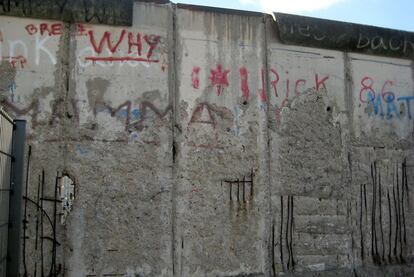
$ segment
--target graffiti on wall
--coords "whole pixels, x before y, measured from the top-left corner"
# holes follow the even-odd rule
[[[312,88],[318,91],[323,88],[326,89],[330,78],[329,74],[314,73],[311,79],[304,77],[292,77],[287,70],[283,71],[271,67],[267,72],[262,68],[258,74],[261,86],[255,90],[261,108],[265,110],[265,103],[269,101],[268,95],[270,94],[274,100],[269,104],[274,107],[276,122],[280,122],[280,113],[283,107],[285,107],[289,100],[302,94]],[[191,73],[191,88],[196,91],[208,87],[212,87],[217,96],[222,96],[229,89],[239,90],[242,102],[246,103],[250,101],[252,96],[251,76],[252,72],[244,65],[235,70],[226,67],[221,64],[217,64],[216,66],[208,68],[204,70],[197,66],[193,67]],[[239,83],[230,83],[229,78],[232,74],[236,74],[239,79]],[[200,75],[203,74],[208,74],[207,83],[203,83]],[[266,80],[269,79],[270,89],[269,94],[266,91]]]
[[[154,52],[161,39],[161,37],[157,35],[142,34],[138,32],[128,32],[125,30],[120,31],[116,35],[106,30],[101,37],[96,34],[94,30],[89,30],[87,33],[91,47],[85,49],[80,52],[84,53],[86,51],[92,52],[90,56],[85,56],[84,59],[93,63],[98,61],[105,62],[125,62],[129,61],[153,63],[158,63],[159,59],[154,56]],[[120,50],[120,46],[127,44],[127,51]],[[80,65],[84,67],[88,65],[86,61],[85,63],[80,63]],[[108,55],[102,55],[104,50],[105,49]]]
[[[196,104],[191,113],[190,119],[188,123],[187,132],[190,133],[194,132],[199,133],[203,132],[204,134],[202,139],[199,138],[197,141],[191,139],[185,144],[188,146],[197,148],[212,149],[222,149],[222,146],[219,142],[219,132],[223,129],[230,130],[230,126],[232,126],[234,121],[234,116],[231,110],[225,107],[212,104],[208,102],[202,102],[197,104]]]
[[[105,30],[101,31],[96,30],[92,26],[79,23],[74,23],[70,34],[78,40],[86,42],[87,46],[79,50],[77,61],[80,67],[87,67],[93,65],[97,65],[101,67],[113,66],[117,64],[121,66],[126,65],[134,67],[143,63],[148,64],[160,62],[160,44],[162,44],[164,39],[160,35],[150,34],[145,34],[140,32],[123,29],[118,29],[114,31]],[[28,64],[38,66],[42,63],[49,63],[53,65],[57,63],[57,58],[54,49],[58,43],[54,38],[58,39],[64,34],[65,30],[69,33],[69,27],[63,23],[57,22],[53,23],[44,22],[40,23],[31,23],[25,26],[22,32],[24,36],[18,39],[7,39],[7,32],[0,29],[0,59],[8,60],[13,66],[23,68]]]
[[[0,60],[7,60],[16,68],[23,69],[29,62],[37,66],[39,65],[41,61],[47,62],[52,64],[56,64],[56,56],[50,48],[50,42],[51,36],[46,34],[44,29],[34,32],[31,28],[26,26],[26,31],[28,35],[33,32],[33,38],[25,36],[19,39],[9,39],[6,30],[0,30]]]
[[[327,21],[327,20],[277,13],[275,13],[277,26],[278,24],[281,40],[285,43],[297,45],[306,45],[310,47],[334,49],[342,51],[346,49],[351,52],[360,52],[364,53],[390,56],[411,58],[414,51],[414,38],[410,32],[385,29],[375,27],[356,24],[344,24],[340,22]]]
[[[222,95],[223,91],[231,85],[236,86],[240,89],[243,98],[247,100],[249,99],[251,90],[249,83],[251,72],[246,66],[241,66],[236,72],[231,69],[224,68],[222,64],[217,64],[216,66],[209,69],[209,83],[203,85],[200,80],[200,74],[202,73],[202,69],[198,66],[194,66],[191,72],[192,88],[196,90],[200,89],[202,85],[214,87],[218,96]],[[281,72],[274,68],[270,68],[268,72],[271,93],[278,99],[285,102],[292,96],[296,96],[304,92],[308,89],[313,87],[317,90],[327,87],[327,84],[330,77],[329,74],[325,74],[315,73],[312,80],[303,77],[295,78],[289,77],[289,71]],[[259,72],[261,83],[261,88],[257,88],[258,96],[262,102],[266,102],[268,100],[265,92],[266,84],[266,73],[264,69]],[[235,84],[229,84],[229,76],[232,74],[237,74],[240,79],[239,83]]]
[[[222,185],[225,184],[228,186],[229,196],[229,200],[232,205],[234,201],[236,203],[240,206],[238,207],[242,207],[248,202],[253,201],[254,191],[254,170],[252,169],[250,173],[246,175],[241,178],[231,179],[226,179],[222,180]]]
[[[376,82],[371,76],[365,76],[360,80],[359,101],[364,107],[367,114],[371,117],[379,118],[384,120],[399,119],[399,120],[406,119],[411,120],[413,119],[412,110],[414,103],[414,95],[402,95],[395,91],[396,86],[397,84],[391,80],[387,80],[383,82]]]
[[[74,22],[86,22],[113,25],[120,25],[127,26],[132,24],[132,1],[126,0],[119,0],[116,5],[109,1],[81,0],[24,0],[0,0],[0,14],[7,16],[22,16],[36,18],[45,18],[57,20],[64,20]]]
[[[9,53],[5,55],[2,55],[1,48],[2,50],[2,44],[4,43],[5,39],[4,40],[3,30],[0,29],[0,64],[2,61],[6,61],[9,62],[11,66],[15,69],[18,68],[23,69],[25,66],[27,62],[26,58],[22,55],[18,55],[16,56],[12,54],[14,54],[13,51],[9,51]],[[17,44],[15,42],[11,42],[9,41],[10,46],[13,46]]]

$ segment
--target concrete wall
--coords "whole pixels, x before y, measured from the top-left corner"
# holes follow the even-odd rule
[[[134,2],[132,27],[66,23],[28,18],[0,17],[0,51],[1,55],[0,88],[2,106],[14,116],[28,121],[27,144],[32,146],[32,154],[29,158],[29,188],[24,209],[26,230],[22,244],[22,273],[32,276],[51,273],[61,276],[275,276],[291,273],[297,276],[406,276],[413,273],[414,216],[413,212],[414,158],[414,71],[411,60],[367,55],[284,44],[280,41],[276,25],[271,16],[255,13],[208,9],[180,5]],[[65,199],[73,184],[75,199]]]

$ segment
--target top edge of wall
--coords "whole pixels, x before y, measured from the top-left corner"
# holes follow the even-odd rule
[[[310,17],[281,13],[274,13],[275,21],[281,41],[286,44],[290,44],[303,46],[338,50],[348,52],[355,52],[373,55],[403,58],[414,59],[414,33],[400,30],[372,26],[345,22]]]
[[[170,4],[173,3],[168,0],[134,0],[134,2],[150,3],[155,4]]]
[[[414,32],[344,22],[303,16],[281,13],[274,13],[274,18],[268,21],[274,24],[281,42],[287,44],[318,48],[360,53],[374,55],[409,59],[414,60]],[[168,0],[71,0],[61,3],[54,0],[5,0],[0,3],[0,15],[55,20],[66,22],[100,24],[123,26],[131,26],[133,19],[133,6],[135,2],[158,4],[168,4],[180,9],[232,15],[247,16],[270,18],[269,14],[257,12],[187,4],[180,3],[176,4]]]
[[[207,6],[196,5],[188,4],[178,3],[176,4],[177,8],[190,10],[197,11],[209,12],[214,13],[227,14],[232,15],[249,16],[262,17],[267,14],[258,12],[241,10],[231,9]]]
[[[133,8],[134,0],[68,0],[61,3],[54,0],[5,0],[0,3],[0,15],[7,16],[21,17],[42,19],[55,20],[66,22],[81,23],[100,24],[126,26],[132,26]]]

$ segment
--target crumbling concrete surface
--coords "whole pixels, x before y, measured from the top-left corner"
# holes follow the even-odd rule
[[[5,110],[14,116],[28,121],[27,144],[32,146],[32,154],[28,159],[29,188],[26,193],[21,276],[367,276],[413,276],[414,224],[413,196],[414,184],[414,71],[412,59],[376,56],[285,44],[280,41],[279,31],[272,17],[258,13],[230,11],[160,2],[134,1],[132,26],[113,26],[0,16],[0,101]],[[294,27],[306,35],[311,29]]]

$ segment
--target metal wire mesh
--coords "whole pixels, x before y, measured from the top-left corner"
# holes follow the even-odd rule
[[[8,232],[9,220],[9,210],[10,190],[11,182],[10,184],[12,162],[13,158],[12,154],[13,122],[9,116],[4,111],[0,109],[0,277],[6,277],[7,251]]]

